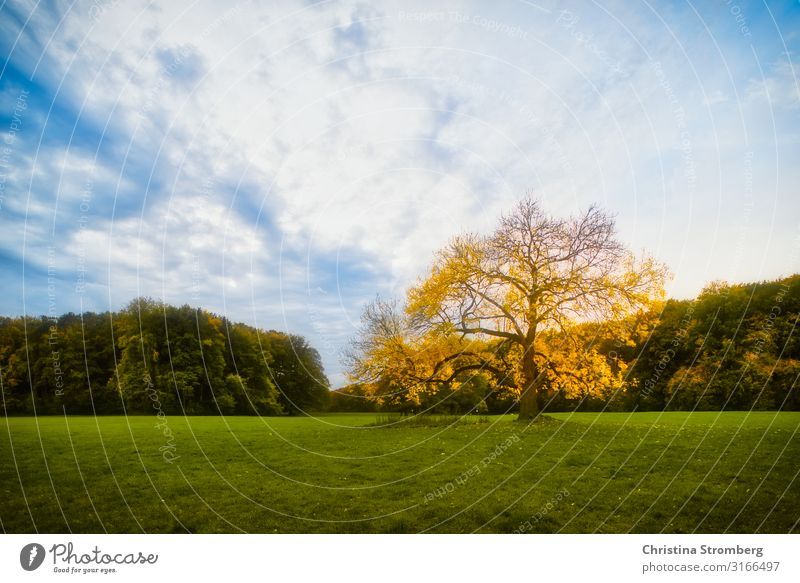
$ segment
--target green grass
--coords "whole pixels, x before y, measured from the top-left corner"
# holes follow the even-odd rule
[[[797,532],[800,515],[800,413],[670,413],[556,414],[549,423],[521,425],[509,417],[490,417],[488,423],[436,423],[431,426],[374,427],[378,414],[327,415],[316,418],[170,417],[166,420],[174,436],[176,463],[166,463],[159,448],[167,442],[154,417],[69,417],[15,418],[0,420],[0,524],[5,532],[514,532]]]

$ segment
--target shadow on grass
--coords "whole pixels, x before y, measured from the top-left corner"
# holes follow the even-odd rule
[[[555,418],[543,413],[539,413],[532,419],[522,419],[518,418],[514,421],[521,425],[550,426],[555,427],[560,426],[565,424],[565,421]]]
[[[436,427],[463,425],[473,425],[489,423],[491,419],[487,416],[471,415],[460,416],[458,415],[433,415],[425,414],[421,415],[405,416],[398,414],[378,415],[373,422],[364,425],[364,427],[386,428],[390,429],[397,428]]]
[[[401,428],[448,427],[463,426],[472,426],[494,422],[498,421],[498,416],[474,415],[454,415],[436,414],[402,415],[398,413],[377,415],[372,422],[360,426],[364,427],[392,429]],[[575,424],[540,413],[532,420],[523,420],[516,418],[508,421],[517,426],[530,426],[540,428],[554,428],[565,425],[575,425]]]

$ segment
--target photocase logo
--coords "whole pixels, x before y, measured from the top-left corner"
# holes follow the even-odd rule
[[[27,571],[33,571],[40,567],[45,558],[45,550],[43,546],[37,543],[30,543],[23,547],[20,553],[20,563],[23,569]]]

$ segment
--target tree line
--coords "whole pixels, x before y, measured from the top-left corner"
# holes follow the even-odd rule
[[[294,414],[325,409],[328,405],[329,387],[318,352],[301,336],[269,330],[263,331],[187,305],[178,307],[141,297],[118,312],[67,314],[57,317],[0,317],[0,385],[5,414],[91,414],[152,413],[155,408],[167,414]]]
[[[541,346],[563,369],[544,376],[542,393],[537,397],[539,406],[546,411],[723,410],[800,410],[800,335],[797,326],[800,313],[800,274],[781,280],[743,284],[712,283],[695,299],[658,302],[645,311],[622,321],[582,324],[571,331],[577,345],[568,344],[560,333],[544,333]],[[331,409],[337,411],[429,411],[435,413],[506,413],[518,410],[520,389],[510,380],[514,375],[510,367],[499,376],[490,370],[463,371],[447,383],[410,383],[404,387],[398,379],[386,376],[373,383],[354,383],[331,393]]]
[[[437,253],[428,274],[409,289],[404,300],[375,300],[364,308],[361,327],[346,356],[351,384],[333,394],[333,410],[377,410],[449,413],[518,411],[522,419],[534,419],[541,410],[643,410],[800,409],[796,386],[800,373],[800,345],[794,330],[800,310],[799,275],[778,281],[732,285],[714,282],[693,300],[665,300],[666,267],[648,256],[634,256],[617,238],[613,216],[595,207],[569,218],[548,215],[538,201],[527,198],[501,219],[495,231],[487,235],[462,234]]]

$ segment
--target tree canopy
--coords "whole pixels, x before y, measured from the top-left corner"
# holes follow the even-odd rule
[[[270,415],[324,409],[327,405],[329,388],[318,353],[304,338],[275,331],[263,331],[187,305],[176,307],[141,297],[119,312],[68,314],[55,318],[0,318],[0,370],[5,411],[9,413],[153,413],[154,409],[175,414],[257,414]]]
[[[347,356],[349,374],[362,392],[370,392],[382,407],[421,409],[450,399],[458,391],[472,391],[476,386],[493,387],[489,392],[506,404],[517,399],[521,418],[534,419],[543,403],[557,406],[567,401],[627,403],[631,406],[673,406],[697,401],[672,398],[681,382],[660,374],[648,379],[645,371],[665,360],[660,352],[655,359],[651,349],[663,341],[659,334],[673,324],[675,302],[664,302],[666,267],[648,256],[635,256],[617,237],[613,217],[594,206],[574,217],[558,218],[546,214],[537,200],[523,199],[489,235],[467,234],[458,236],[437,253],[429,273],[410,288],[404,301],[376,299],[363,310],[361,328]],[[716,286],[727,291],[723,301],[713,287],[705,292],[700,301],[721,304],[714,313],[719,318],[741,289]],[[710,362],[685,371],[687,382],[706,382],[716,357],[709,357]],[[689,353],[684,345],[703,310],[699,310],[686,324],[680,343],[681,357]],[[763,361],[774,356],[775,343],[750,358]],[[680,370],[680,358],[665,363],[664,368]],[[738,337],[739,350],[756,341]],[[731,315],[724,318],[728,326],[735,324]]]

